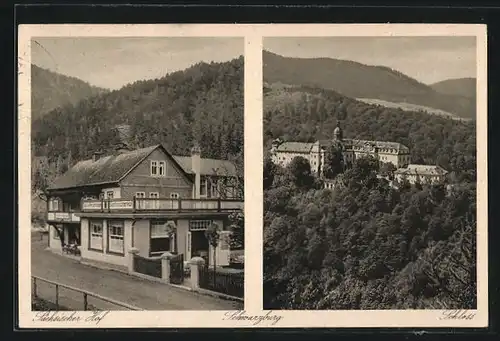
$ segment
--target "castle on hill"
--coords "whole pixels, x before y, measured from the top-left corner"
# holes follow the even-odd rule
[[[271,151],[271,158],[274,163],[279,165],[285,167],[296,157],[302,157],[309,161],[312,173],[323,178],[323,169],[325,161],[325,156],[332,144],[337,143],[341,147],[343,159],[345,164],[351,164],[360,157],[371,156],[383,163],[392,163],[396,169],[395,174],[397,180],[401,180],[405,178],[412,183],[424,180],[434,183],[442,181],[447,173],[443,168],[433,165],[418,165],[410,164],[410,151],[408,147],[400,143],[383,141],[364,140],[344,138],[342,130],[338,122],[334,132],[334,136],[333,140],[319,140],[315,142],[306,143],[302,142],[284,142],[279,139],[273,140]],[[326,179],[325,188],[332,188],[332,183]]]

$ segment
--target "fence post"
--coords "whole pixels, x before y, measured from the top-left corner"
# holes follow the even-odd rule
[[[168,284],[170,283],[170,259],[172,258],[173,254],[169,252],[165,252],[161,257],[161,271],[162,269],[161,275],[162,281]]]
[[[88,307],[88,297],[87,293],[84,292],[83,294],[84,306],[84,311],[87,311]]]
[[[56,289],[56,301],[55,299],[56,303],[55,301],[56,306],[56,310],[59,310],[59,286],[57,283],[55,287]]]
[[[139,253],[139,249],[133,247],[129,249],[128,262],[128,271],[129,273],[133,273],[134,271],[134,256]]]
[[[37,298],[37,282],[36,277],[33,277],[33,297],[36,298]]]
[[[191,278],[190,276],[191,287],[194,291],[200,288],[199,281],[199,271],[200,267],[204,267],[205,260],[203,258],[199,257],[192,257],[189,262],[190,268]]]

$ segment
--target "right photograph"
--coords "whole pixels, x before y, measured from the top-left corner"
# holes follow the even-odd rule
[[[419,37],[263,37],[263,128],[264,150],[263,187],[264,212],[263,259],[263,310],[477,309],[476,275],[476,71],[476,38],[472,36],[428,36]]]

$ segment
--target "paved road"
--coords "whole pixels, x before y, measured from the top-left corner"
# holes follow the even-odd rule
[[[236,310],[243,309],[243,303],[226,300],[187,291],[163,284],[149,281],[118,272],[98,269],[81,264],[75,260],[54,254],[45,250],[47,246],[47,235],[41,241],[38,234],[34,234],[32,238],[31,256],[32,260],[32,275],[41,277],[85,290],[91,291],[103,296],[148,310]],[[82,304],[82,299],[80,295],[61,289],[59,304],[72,309],[78,309],[75,305],[81,308]],[[37,287],[40,297],[49,299],[55,297],[55,288],[43,283]],[[88,303],[103,309],[118,309],[98,302],[90,297]]]

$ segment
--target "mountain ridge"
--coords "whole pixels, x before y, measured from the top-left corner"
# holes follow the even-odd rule
[[[44,115],[55,109],[62,107],[69,104],[75,105],[82,99],[109,92],[110,90],[95,86],[76,77],[69,76],[40,67],[35,64],[31,64],[31,104],[32,117],[36,118]]]
[[[264,81],[268,83],[280,83],[301,86],[317,87],[336,91],[349,97],[356,98],[366,98],[377,99],[397,103],[408,103],[437,109],[452,113],[463,118],[475,118],[475,103],[471,98],[462,96],[439,93],[427,85],[396,70],[383,66],[372,66],[353,61],[328,58],[302,58],[286,57],[264,50],[263,55]]]
[[[443,80],[429,85],[431,88],[440,93],[447,94],[464,96],[465,97],[476,98],[476,84],[477,80],[473,77],[465,77],[461,78],[456,78]]]

